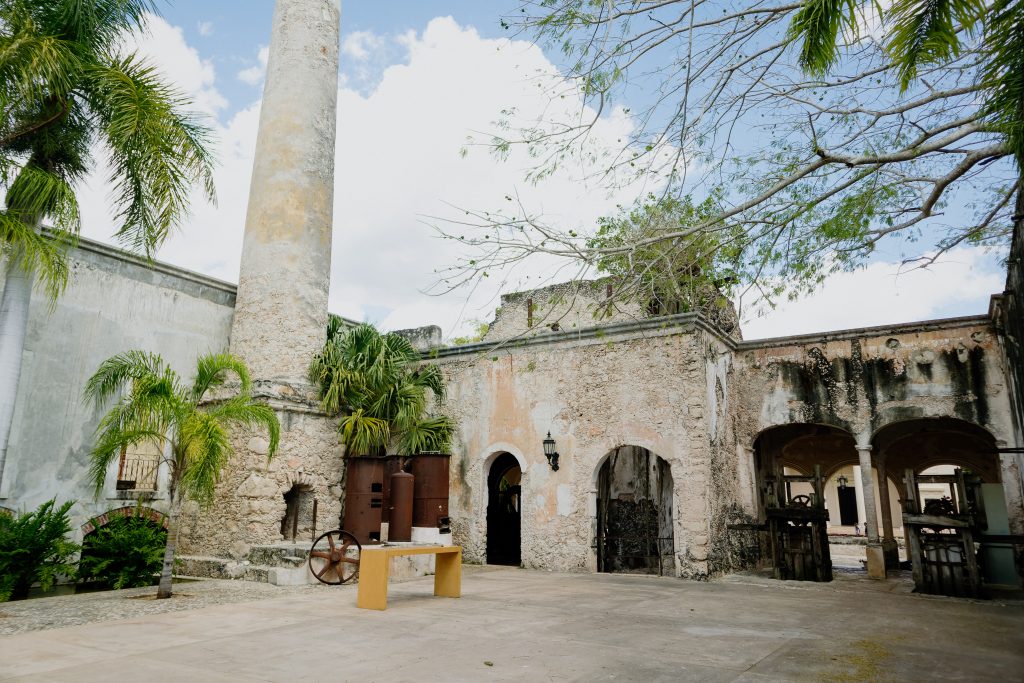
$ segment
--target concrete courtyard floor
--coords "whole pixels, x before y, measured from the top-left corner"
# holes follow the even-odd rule
[[[874,582],[855,574],[839,574],[832,584],[779,582],[757,576],[736,575],[708,583],[640,576],[556,574],[515,569],[466,567],[462,599],[433,598],[431,577],[391,585],[388,611],[374,612],[355,608],[355,587],[312,587],[273,595],[262,592],[254,600],[0,637],[0,680],[95,681],[586,681],[601,680],[674,681],[1024,681],[1024,603],[1013,601],[974,601],[911,595],[906,580]]]

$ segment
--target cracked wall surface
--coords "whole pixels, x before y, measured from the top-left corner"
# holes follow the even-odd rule
[[[711,548],[718,540],[718,530],[709,525],[709,511],[720,503],[708,500],[713,493],[711,466],[716,458],[728,468],[731,461],[725,420],[711,436],[709,414],[724,415],[724,405],[709,405],[708,355],[718,358],[718,343],[707,332],[687,326],[671,326],[660,329],[581,341],[566,339],[549,344],[518,348],[514,345],[490,353],[439,359],[450,387],[446,408],[460,425],[452,462],[451,514],[454,534],[469,561],[483,562],[486,555],[487,469],[497,455],[509,451],[522,464],[522,559],[525,567],[570,571],[596,571],[595,539],[597,474],[607,455],[618,446],[631,445],[644,448],[668,462],[674,484],[673,501],[676,575],[702,579],[723,568],[719,551]],[[549,430],[556,441],[561,469],[552,472],[543,454],[542,441]]]

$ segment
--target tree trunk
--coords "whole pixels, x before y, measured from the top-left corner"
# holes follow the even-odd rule
[[[34,267],[26,270],[22,267],[20,250],[15,250],[9,257],[6,269],[5,284],[0,302],[0,491],[3,491],[3,477],[9,440],[12,428],[22,363],[22,357],[27,329],[30,302],[34,276]]]
[[[178,535],[181,506],[181,501],[177,492],[175,483],[171,483],[170,506],[168,513],[167,537],[163,563],[157,595],[157,599],[171,598],[172,594],[172,584],[175,554]]]

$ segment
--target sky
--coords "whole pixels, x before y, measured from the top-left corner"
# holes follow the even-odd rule
[[[437,271],[451,265],[459,254],[453,244],[437,238],[430,217],[459,218],[462,209],[488,210],[501,207],[510,195],[569,229],[587,230],[619,204],[628,204],[645,189],[625,186],[612,193],[587,183],[588,168],[566,169],[537,186],[523,179],[531,161],[519,152],[502,162],[473,141],[487,138],[504,109],[514,106],[520,116],[541,118],[557,108],[570,113],[580,101],[552,101],[547,94],[560,77],[553,58],[525,40],[509,40],[499,21],[503,13],[515,9],[515,0],[349,0],[343,1],[333,254],[330,311],[392,329],[438,324],[447,338],[467,331],[475,320],[491,320],[502,291],[516,291],[557,276],[559,264],[537,258],[510,279],[498,279],[439,297],[426,293],[437,281]],[[272,0],[180,0],[160,6],[162,15],[151,19],[146,34],[131,37],[126,44],[144,55],[192,99],[194,108],[205,116],[216,138],[218,202],[214,207],[197,198],[191,215],[157,255],[157,259],[234,283],[237,278],[273,5]],[[907,271],[881,257],[859,272],[832,276],[817,293],[794,302],[779,302],[775,310],[743,311],[745,338],[759,338],[935,318],[986,313],[990,294],[1003,291],[1004,275],[997,258],[976,248],[957,248],[930,270]],[[82,189],[83,235],[115,245],[103,159]],[[612,148],[630,124],[613,112],[596,128],[593,143]]]

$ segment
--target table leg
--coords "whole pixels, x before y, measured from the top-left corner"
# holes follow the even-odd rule
[[[435,568],[434,595],[439,596],[457,598],[461,596],[461,549],[455,552],[436,554]]]
[[[389,564],[389,559],[386,552],[368,552],[364,549],[360,558],[357,603],[357,607],[368,609],[385,610],[387,606],[387,599]]]

